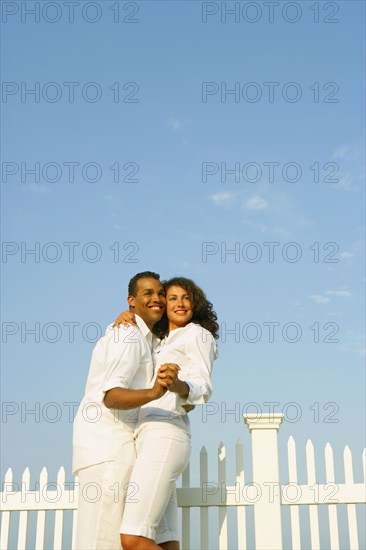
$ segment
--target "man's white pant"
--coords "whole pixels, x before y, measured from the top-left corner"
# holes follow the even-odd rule
[[[175,483],[188,464],[191,452],[191,444],[190,435],[185,431],[169,423],[163,422],[147,422],[137,433],[137,439],[136,446],[137,456],[130,479],[130,483],[137,492],[132,496],[127,497],[121,527],[121,533],[140,536],[155,540],[157,544],[179,539],[177,520],[177,508]]]
[[[112,461],[90,466],[79,471],[79,490],[78,513],[75,550],[121,550],[119,528],[123,512],[126,496],[130,490],[128,483],[133,463],[134,457],[131,457],[131,462]],[[126,444],[126,459],[129,450]],[[132,447],[134,453],[133,442]]]
[[[127,495],[130,490],[128,483],[136,457],[134,434],[134,427],[126,426],[124,431],[119,432],[119,449],[115,456],[111,456],[112,460],[92,465],[81,469],[77,472],[79,484],[78,511],[75,546],[75,550],[121,550],[119,528]]]

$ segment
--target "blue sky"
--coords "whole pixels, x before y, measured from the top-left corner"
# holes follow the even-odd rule
[[[276,402],[275,410],[286,414],[279,436],[283,449],[289,435],[294,435],[302,454],[307,438],[313,439],[321,458],[326,441],[333,445],[342,477],[341,451],[346,443],[354,450],[355,476],[360,478],[365,416],[364,341],[364,62],[364,2],[295,2],[295,7],[286,12],[282,1],[271,22],[263,2],[256,23],[254,11],[242,11],[225,19],[221,3],[161,2],[120,3],[119,22],[113,22],[112,2],[102,1],[83,14],[76,6],[73,24],[64,5],[40,13],[38,22],[22,11],[21,3],[3,2],[2,105],[2,196],[3,200],[2,375],[3,422],[2,469],[12,466],[17,475],[28,465],[37,473],[44,464],[54,473],[61,464],[71,471],[71,404],[81,400],[95,337],[126,305],[127,280],[138,271],[156,270],[165,278],[179,274],[190,277],[203,287],[217,312],[222,332],[238,329],[219,343],[219,358],[214,368],[214,412],[196,411],[192,414],[194,457],[203,443],[213,453],[222,440],[231,448],[238,437],[250,443],[240,413],[253,411],[252,402],[267,410],[266,402]],[[268,323],[275,323],[272,339]],[[39,96],[24,93],[33,88]],[[40,336],[26,332],[34,327]]]

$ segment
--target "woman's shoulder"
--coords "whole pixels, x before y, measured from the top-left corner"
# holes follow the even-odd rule
[[[198,339],[204,343],[211,343],[215,342],[213,335],[206,329],[199,324],[192,322],[186,325],[186,326],[176,329],[170,333],[163,343],[168,344],[175,345],[178,341],[187,344],[192,342]]]
[[[186,327],[189,332],[187,334],[187,340],[186,338],[187,345],[192,345],[197,346],[202,349],[206,349],[212,356],[212,360],[215,360],[217,357],[217,348],[216,341],[212,333],[200,325],[196,323],[191,323]]]
[[[201,324],[191,322],[187,325],[186,325],[185,329],[193,336],[201,336],[203,342],[214,340],[214,338],[210,331],[209,331],[200,325]]]

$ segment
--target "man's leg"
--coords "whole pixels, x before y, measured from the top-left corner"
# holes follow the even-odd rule
[[[96,550],[100,549],[116,550],[121,548],[118,533],[120,520],[123,510],[123,497],[117,493],[121,491],[120,480],[124,478],[125,473],[120,464],[113,462],[106,462],[79,470],[79,493],[77,526],[75,550]]]
[[[130,434],[126,434],[126,440],[122,442],[123,452],[118,460],[110,461],[91,466],[80,470],[78,474],[79,480],[79,491],[77,524],[75,546],[75,550],[121,550],[119,530],[129,485],[128,483],[135,458],[134,442]]]

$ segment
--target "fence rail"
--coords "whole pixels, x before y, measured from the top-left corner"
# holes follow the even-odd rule
[[[316,549],[339,550],[340,544],[338,505],[346,505],[347,513],[348,550],[360,550],[356,505],[366,503],[366,452],[362,454],[364,483],[354,483],[352,453],[346,446],[343,455],[345,483],[337,483],[335,479],[333,451],[328,442],[325,448],[325,483],[317,482],[314,447],[311,441],[306,442],[306,455],[307,484],[298,484],[296,443],[293,437],[289,438],[287,447],[288,459],[288,483],[280,484],[279,476],[277,433],[284,415],[274,414],[266,416],[245,415],[244,419],[251,433],[253,470],[252,481],[247,482],[244,473],[244,448],[241,441],[237,442],[235,450],[235,485],[227,485],[226,450],[224,444],[219,445],[217,482],[209,481],[207,450],[203,447],[200,454],[200,484],[196,487],[191,487],[189,466],[182,476],[182,486],[177,490],[178,504],[182,509],[182,549],[187,550],[191,549],[191,508],[199,508],[199,543],[202,550],[213,548],[223,550],[230,548],[228,521],[229,510],[234,510],[236,526],[235,543],[231,543],[232,548],[248,550],[248,529],[254,530],[255,550],[283,550],[283,544],[281,511],[288,506],[290,513],[290,526],[291,550]],[[52,549],[63,550],[64,526],[64,515],[67,510],[72,512],[72,541],[74,536],[77,519],[77,481],[66,482],[65,471],[62,466],[58,473],[56,482],[49,482],[47,469],[43,468],[34,490],[31,490],[30,470],[26,467],[20,484],[14,482],[11,468],[5,475],[1,495],[1,531],[0,550],[10,550],[9,541],[12,514],[19,513],[16,549],[26,550],[29,537],[29,513],[37,512],[34,541],[28,544],[28,548],[45,549],[46,513],[54,511],[54,520]],[[303,526],[300,517],[300,507],[308,507],[309,515],[310,546],[304,546]],[[319,508],[324,506],[328,512],[328,546],[324,546],[320,532],[327,527],[320,523]],[[209,508],[218,508],[218,539],[212,542],[212,525],[209,521]],[[246,510],[249,506],[254,512],[254,526],[249,525]]]

